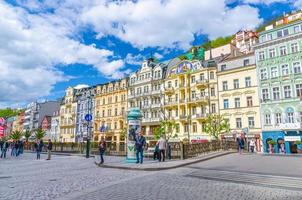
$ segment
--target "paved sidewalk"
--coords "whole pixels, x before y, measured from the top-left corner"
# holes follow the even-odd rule
[[[108,162],[107,163],[105,159],[105,164],[98,164],[100,163],[99,158],[95,158],[95,164],[102,168],[108,168],[121,169],[130,170],[151,171],[157,171],[164,170],[173,169],[193,164],[211,159],[237,152],[235,151],[217,151],[219,152],[214,152],[198,156],[198,157],[182,160],[168,160],[164,162],[159,162],[158,160],[144,159],[144,164],[128,163],[126,162],[125,157],[116,157],[112,161],[112,159]]]

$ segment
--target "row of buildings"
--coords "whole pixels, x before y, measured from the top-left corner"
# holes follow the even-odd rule
[[[174,120],[179,125],[177,129],[178,140],[188,139],[193,142],[203,141],[212,139],[205,132],[205,121],[210,114],[219,114],[229,121],[231,132],[223,135],[224,139],[234,139],[238,133],[245,132],[248,139],[252,139],[256,141],[258,151],[269,151],[268,141],[272,140],[276,141],[275,151],[279,151],[281,144],[285,144],[285,150],[289,153],[296,153],[298,147],[295,142],[301,141],[302,103],[302,73],[301,69],[302,55],[302,13],[298,11],[285,16],[259,33],[251,31],[239,31],[229,44],[205,51],[202,47],[194,48],[183,56],[164,62],[157,62],[152,58],[145,60],[137,71],[126,78],[90,87],[80,88],[68,87],[62,101],[58,102],[33,103],[26,108],[24,115],[16,118],[16,127],[23,123],[23,129],[30,130],[40,127],[48,131],[48,137],[61,142],[79,142],[89,137],[98,142],[102,137],[112,144],[111,149],[118,150],[125,146],[124,134],[127,122],[126,117],[127,112],[130,108],[139,107],[143,115],[142,122],[142,131],[150,142],[154,139],[154,131],[159,125],[161,120]],[[88,114],[92,115],[92,122],[87,122],[84,118]],[[52,103],[51,110],[45,105]]]

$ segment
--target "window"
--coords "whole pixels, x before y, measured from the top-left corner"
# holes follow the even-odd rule
[[[245,86],[247,87],[251,87],[251,77],[246,77],[245,80]]]
[[[291,90],[290,86],[284,86],[284,97],[287,98],[291,98]]]
[[[265,58],[265,56],[264,51],[260,51],[262,52],[259,52],[258,56],[259,54],[259,60],[264,60]]]
[[[285,65],[282,65],[281,69],[282,67],[282,75],[285,76],[289,74],[289,69],[288,64],[283,64]]]
[[[212,112],[210,113],[216,113],[216,104],[211,104],[211,110]]]
[[[178,81],[176,79],[174,84],[176,88],[177,86],[178,88]]]
[[[200,76],[200,80],[205,80],[204,73],[201,73]]]
[[[272,67],[271,70],[271,77],[274,78],[278,76],[278,72],[277,67]]]
[[[242,128],[242,122],[241,118],[236,118],[236,128],[239,128],[237,129]]]
[[[287,54],[287,51],[286,46],[281,46],[280,49],[280,56],[283,56]]]
[[[299,51],[298,48],[298,44],[297,43],[293,43],[292,45],[291,43],[291,52],[294,53],[295,53]]]
[[[227,81],[223,81],[222,86],[223,84],[223,91],[224,91],[228,90],[228,86]]]
[[[247,107],[252,107],[253,105],[253,101],[252,96],[248,96],[247,99]]]
[[[235,100],[235,108],[239,108],[240,106],[240,98],[235,98],[234,102]]]
[[[302,112],[300,112],[300,122],[302,122]]]
[[[279,38],[282,37],[283,33],[282,35],[282,31],[278,31],[277,34],[278,39]]]
[[[293,63],[294,74],[295,73],[301,73],[301,66],[300,62],[297,62]]]
[[[269,114],[265,114],[265,124],[267,125],[271,125],[271,115]]]
[[[298,97],[302,98],[302,84],[296,84],[296,91],[297,97]]]
[[[245,65],[243,66],[248,66],[249,64],[249,59],[244,59],[243,64]]]
[[[287,115],[287,122],[290,123],[294,123],[294,113],[292,112],[288,112]]]
[[[210,90],[211,96],[215,96],[215,88],[211,88]]]
[[[274,87],[273,90],[273,99],[275,100],[279,100],[280,98],[280,94],[279,87]]]
[[[261,80],[263,80],[267,79],[267,70],[265,69],[261,69],[260,72],[260,76]]]
[[[270,49],[269,52],[269,56],[270,58],[274,58],[276,56],[275,49]]]
[[[229,100],[228,99],[224,99],[223,103],[224,101],[224,109],[228,109],[229,107]]]
[[[270,99],[269,98],[268,89],[262,89],[262,97],[263,101]]]
[[[248,117],[248,122],[249,128],[253,128],[255,125],[254,117]]]
[[[267,34],[267,38],[268,42],[270,40],[272,40],[272,34]]]
[[[276,113],[275,115],[276,121],[276,125],[278,125],[282,123],[282,119],[281,115],[282,117],[281,113]]]
[[[195,76],[192,76],[191,79],[191,83],[195,83]]]
[[[234,85],[234,89],[238,89],[239,87],[239,79],[234,79],[236,80],[233,80]]]
[[[193,133],[196,133],[197,131],[197,123],[195,121],[192,125],[193,131]]]
[[[300,32],[300,26],[294,26],[294,33],[296,33]]]
[[[170,80],[168,83],[168,88],[171,88],[172,86],[172,82]]]
[[[118,114],[118,110],[119,109],[115,108],[115,116],[119,115]]]
[[[288,29],[284,29],[286,30],[283,30],[283,36],[287,36],[289,33]]]
[[[184,130],[186,133],[189,132],[189,124],[187,123],[185,123]]]
[[[195,115],[197,110],[195,106],[193,107],[192,108],[192,115]]]
[[[210,79],[214,79],[214,72],[210,72]]]
[[[222,65],[221,66],[221,71],[227,70],[226,69],[226,65],[224,64]]]

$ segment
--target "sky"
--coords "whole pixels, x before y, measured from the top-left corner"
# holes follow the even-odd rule
[[[53,100],[64,96],[65,90],[68,86],[95,85],[124,77],[134,72],[139,68],[142,61],[152,55],[161,61],[165,61],[175,57],[185,52],[193,45],[200,45],[205,38],[214,39],[218,37],[231,35],[242,29],[254,29],[263,23],[285,13],[302,8],[302,0],[171,0],[43,0],[0,0],[0,108],[9,107],[21,107],[34,100]]]

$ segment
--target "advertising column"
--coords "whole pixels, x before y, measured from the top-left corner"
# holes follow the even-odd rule
[[[135,163],[136,161],[135,146],[135,142],[136,138],[141,130],[141,120],[142,116],[141,112],[139,108],[131,108],[128,114],[128,127],[127,146],[127,154],[126,161],[130,163]]]

